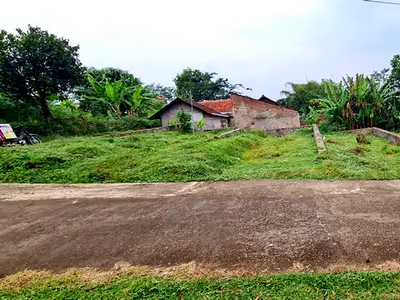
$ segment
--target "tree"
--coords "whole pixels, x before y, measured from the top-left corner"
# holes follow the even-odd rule
[[[86,73],[91,75],[96,81],[101,81],[105,79],[106,78],[108,78],[110,82],[113,82],[121,80],[127,85],[130,86],[135,86],[140,85],[142,84],[141,80],[130,73],[128,71],[117,68],[110,68],[112,67],[107,68],[97,69],[92,67],[92,68],[87,68]],[[87,82],[85,86],[88,86]]]
[[[38,27],[33,27],[29,25],[26,33],[19,28],[16,35],[10,34],[3,30],[0,35],[0,90],[15,99],[22,100],[31,105],[36,105],[40,106],[44,117],[47,122],[51,117],[51,113],[47,101],[50,96],[56,94],[62,94],[66,93],[76,86],[80,84],[83,78],[83,71],[78,52],[80,46],[70,46],[68,40],[56,36]]]
[[[95,93],[95,88],[87,79],[82,85],[74,89],[74,94],[76,98],[80,103],[80,108],[84,111],[90,112],[94,115],[103,114],[105,115],[110,108],[107,102],[102,101],[97,97],[99,93]],[[101,69],[91,68],[86,69],[86,77],[90,76],[97,83],[101,85],[108,80],[110,84],[112,84],[117,81],[121,81],[125,85],[133,88],[138,85],[141,85],[142,83],[140,79],[131,74],[127,71],[116,68],[105,68]]]
[[[147,117],[159,110],[165,105],[164,101],[161,101],[155,98],[158,96],[152,92],[148,87],[142,87],[141,85],[137,85],[133,93],[128,97],[127,101],[125,101],[129,108],[129,114],[133,117]]]
[[[163,97],[164,98],[170,101],[174,100],[176,97],[176,89],[173,87],[167,87],[160,84],[158,84],[152,83],[154,84],[147,85],[147,87],[151,92],[157,96]]]
[[[299,111],[309,112],[309,107],[317,106],[316,103],[312,103],[313,100],[320,98],[324,95],[324,88],[319,82],[315,81],[310,81],[305,84],[298,84],[289,82],[285,85],[290,87],[290,90],[284,90],[280,93],[285,96],[285,98],[278,100],[277,103],[289,108]]]
[[[390,69],[388,68],[384,68],[384,69],[378,72],[379,71],[374,71],[372,75],[371,74],[371,78],[375,81],[382,83],[386,83],[390,76]]]
[[[390,77],[389,79],[394,87],[399,91],[400,89],[400,55],[394,55],[393,59],[391,61],[392,73],[391,71]]]
[[[395,118],[398,118],[399,114],[396,108],[393,104],[397,102],[394,89],[389,81],[382,83],[377,81],[372,77],[367,77],[361,74],[357,74],[355,78],[348,76],[339,83],[331,81],[324,81],[323,86],[325,90],[325,94],[323,98],[314,100],[319,102],[322,108],[320,112],[326,114],[326,120],[328,124],[348,129],[362,128],[376,126],[392,126],[396,124]]]
[[[93,89],[91,92],[84,96],[85,98],[90,99],[104,103],[106,107],[111,109],[120,119],[123,114],[128,114],[133,117],[147,117],[166,104],[163,101],[157,100],[155,95],[147,88],[141,85],[131,86],[131,82],[122,78],[119,80],[111,82],[110,78],[106,78],[100,81],[95,80],[92,75],[88,74],[88,80]]]
[[[178,97],[192,99],[196,101],[225,99],[229,98],[229,93],[234,92],[239,93],[237,89],[246,89],[242,84],[231,84],[228,79],[221,78],[213,79],[218,74],[214,72],[202,72],[199,70],[187,68],[181,73],[176,76],[174,80],[176,87],[176,93]],[[248,87],[246,90],[250,90]]]

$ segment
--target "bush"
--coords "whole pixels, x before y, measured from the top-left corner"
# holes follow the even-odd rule
[[[0,95],[0,118],[3,123],[8,123],[14,121],[23,121],[21,120],[29,121],[33,121],[38,119],[42,117],[42,114],[40,108],[28,105],[22,101],[16,100],[11,99],[1,94]]]
[[[13,101],[0,95],[0,119],[2,123],[10,123],[13,127],[22,126],[29,132],[38,134],[42,136],[57,135],[67,136],[86,135],[94,135],[109,132],[135,130],[158,127],[160,126],[159,121],[151,121],[147,119],[124,116],[120,119],[113,115],[108,116],[100,115],[94,116],[90,113],[86,113],[76,107],[74,102],[70,100],[63,101],[59,104],[50,105],[52,114],[54,118],[48,123],[43,120],[40,109],[28,106],[20,101]]]
[[[189,132],[190,131],[192,127],[192,123],[191,114],[183,110],[181,110],[177,112],[177,119],[180,129],[185,132]]]
[[[31,123],[27,122],[23,123],[17,122],[12,122],[11,126],[22,126],[29,132],[38,134],[42,136],[58,135],[65,136],[93,135],[110,132],[119,131],[138,130],[148,128],[154,128],[160,126],[159,121],[152,121],[145,119],[125,117],[121,120],[117,119],[115,120],[100,116],[96,117],[90,117],[80,114],[76,116],[56,118],[49,123],[39,122],[41,123]]]

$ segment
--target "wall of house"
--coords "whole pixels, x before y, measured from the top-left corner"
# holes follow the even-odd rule
[[[204,119],[206,126],[202,129],[205,130],[213,130],[218,129],[225,128],[229,127],[229,119],[227,118],[223,118],[215,116],[204,114]]]
[[[285,108],[263,102],[243,96],[231,94],[231,99],[233,103],[233,126],[238,127],[248,127],[256,129],[269,130],[284,128],[289,128],[300,127],[300,121],[298,112],[294,110],[290,110]]]
[[[173,105],[166,111],[161,115],[161,126],[164,127],[169,126],[169,120],[177,121],[176,120],[176,114],[179,110],[183,110],[186,111],[190,113],[191,111],[191,106],[185,103],[177,103]],[[194,107],[193,110],[193,120],[196,124],[197,123],[204,118],[203,113],[202,111]]]

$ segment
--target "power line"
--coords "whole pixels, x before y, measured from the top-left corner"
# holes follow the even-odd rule
[[[383,1],[375,0],[364,0],[362,1],[373,3],[383,4],[396,5],[400,5],[400,3],[398,2]]]

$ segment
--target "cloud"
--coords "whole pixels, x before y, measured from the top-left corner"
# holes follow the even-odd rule
[[[186,66],[207,71],[215,71],[234,82],[240,82],[255,89],[251,95],[258,96],[263,93],[276,98],[287,81],[305,82],[306,80],[328,78],[340,79],[343,75],[358,71],[368,73],[387,66],[392,55],[399,51],[400,43],[395,37],[400,22],[398,16],[399,10],[389,6],[372,4],[356,0],[264,0],[231,1],[223,0],[186,1],[182,0],[150,0],[144,1],[130,0],[72,0],[65,2],[45,0],[22,0],[2,2],[2,14],[0,27],[12,32],[17,27],[26,28],[27,24],[38,25],[52,33],[70,39],[71,43],[81,45],[81,60],[86,66],[105,67],[117,67],[128,70],[146,82],[158,82],[168,85],[172,84],[172,78]]]

